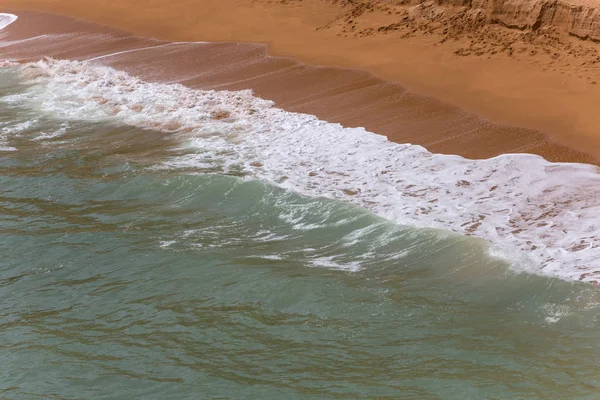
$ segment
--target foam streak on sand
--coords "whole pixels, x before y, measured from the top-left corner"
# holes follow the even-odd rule
[[[383,136],[358,128],[345,128],[340,125],[323,121],[311,115],[288,112],[275,107],[273,103],[253,96],[250,91],[219,91],[191,89],[178,84],[148,83],[120,71],[93,63],[50,59],[20,66],[23,77],[35,83],[26,95],[3,101],[19,101],[55,117],[67,119],[109,119],[136,126],[178,133],[186,143],[196,149],[192,155],[173,159],[165,168],[207,168],[257,178],[308,195],[335,198],[356,204],[401,224],[448,229],[458,233],[485,238],[531,271],[577,280],[596,282],[600,276],[600,170],[591,164],[551,163],[536,155],[508,154],[484,160],[470,160],[458,156],[434,154],[420,146],[390,142]]]
[[[151,46],[139,48],[131,49],[103,55],[86,60],[89,61],[95,61],[121,55],[130,53],[134,52],[138,52],[151,49],[154,50],[159,48],[166,47],[183,43],[174,42],[172,43],[168,43],[160,45]]]
[[[6,27],[16,21],[18,18],[17,16],[12,14],[0,13],[0,30],[4,29]]]

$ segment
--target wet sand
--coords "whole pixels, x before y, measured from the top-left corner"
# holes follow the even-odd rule
[[[206,43],[174,43],[132,36],[125,31],[61,16],[27,11],[5,10],[19,15],[20,19],[6,29],[3,41],[15,41],[11,44],[4,44],[0,50],[0,58],[25,61],[38,59],[42,56],[83,60],[95,59],[103,64],[127,71],[149,81],[182,83],[192,88],[213,89],[253,89],[258,96],[275,101],[278,106],[286,110],[313,114],[323,119],[349,126],[362,126],[371,131],[387,135],[393,141],[420,144],[434,152],[458,154],[471,158],[485,158],[505,153],[527,152],[541,155],[551,161],[572,161],[594,163],[598,154],[592,146],[581,146],[579,140],[565,141],[567,135],[575,136],[572,130],[561,130],[563,136],[550,136],[539,131],[494,123],[473,113],[428,96],[414,94],[399,84],[378,78],[366,70],[305,65],[290,58],[269,56],[266,45],[234,42]],[[188,39],[214,39],[171,29],[162,25],[170,18],[158,18],[154,36]],[[136,24],[134,17],[129,27],[136,32],[142,32],[149,27]],[[446,82],[448,78],[431,75],[429,79],[431,85]],[[569,125],[569,118],[559,118],[556,127]],[[73,14],[80,14],[86,10],[81,4],[73,9]],[[569,143],[569,148],[557,143],[550,137]],[[549,109],[541,107],[535,109],[540,114],[548,113]],[[113,16],[118,19],[127,14],[126,10]],[[105,22],[119,25],[116,20]],[[238,30],[233,29],[231,35],[235,36]],[[319,15],[324,21],[328,15]],[[298,25],[303,27],[302,17]],[[317,48],[315,54],[323,52]],[[227,30],[221,25],[221,32]]]

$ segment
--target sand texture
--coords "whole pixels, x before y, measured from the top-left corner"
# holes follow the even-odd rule
[[[263,47],[255,47],[252,59],[270,60],[255,65],[251,71],[246,64],[235,73],[244,75],[243,80],[210,82],[203,78],[186,82],[199,87],[253,88],[260,96],[273,99],[285,109],[313,113],[322,118],[383,133],[393,140],[423,144],[433,151],[454,153],[472,157],[486,157],[507,152],[533,152],[554,161],[577,161],[592,162],[600,156],[600,115],[597,111],[600,100],[600,51],[596,40],[599,28],[596,9],[592,2],[492,1],[462,1],[416,2],[366,1],[329,2],[318,0],[293,1],[183,0],[176,3],[165,0],[119,2],[77,0],[0,0],[6,10],[32,9],[70,15],[162,40],[187,41],[236,41],[266,43],[270,55],[291,57],[305,64],[279,57],[268,57]],[[343,74],[334,68],[309,68],[306,64],[346,68]],[[190,56],[188,68],[206,68]],[[371,71],[351,71],[347,68]]]

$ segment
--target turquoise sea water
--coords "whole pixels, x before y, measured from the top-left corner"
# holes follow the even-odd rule
[[[163,167],[168,160],[189,151],[176,136],[111,123],[53,119],[17,103],[0,103],[0,130],[6,151],[0,153],[0,391],[2,398],[113,399],[354,399],[597,399],[600,395],[600,333],[598,291],[590,285],[521,273],[501,259],[491,256],[486,242],[438,230],[398,226],[358,207],[328,199],[304,197],[239,174],[221,175],[218,167],[176,169]],[[0,82],[3,97],[25,91],[14,72],[4,70]]]

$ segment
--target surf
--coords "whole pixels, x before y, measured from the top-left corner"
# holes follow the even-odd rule
[[[289,112],[278,108],[272,102],[253,96],[251,91],[223,91],[191,89],[179,84],[148,83],[127,73],[91,62],[47,59],[15,67],[19,74],[31,86],[19,98],[4,97],[3,102],[17,101],[36,111],[52,118],[98,122],[111,121],[141,128],[158,130],[177,137],[189,151],[164,163],[161,168],[181,169],[206,167],[211,170],[261,180],[304,195],[337,199],[366,208],[379,216],[402,225],[450,230],[456,233],[482,238],[491,243],[490,253],[511,260],[515,268],[575,280],[596,282],[600,249],[595,240],[600,232],[599,168],[586,164],[549,162],[538,156],[526,154],[508,154],[484,160],[471,160],[459,156],[435,154],[418,145],[392,143],[383,136],[358,128],[350,128],[320,120],[312,115]]]

